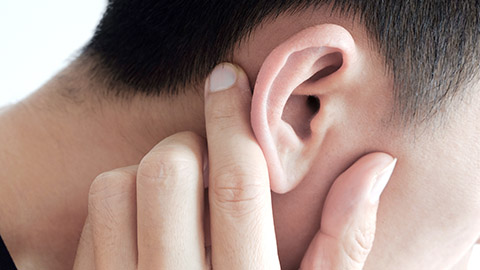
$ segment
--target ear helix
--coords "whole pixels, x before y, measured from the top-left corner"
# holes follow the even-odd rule
[[[294,95],[296,91],[308,89],[311,84],[345,67],[349,56],[354,47],[353,39],[348,31],[338,25],[324,24],[302,30],[275,48],[265,60],[258,74],[252,101],[251,121],[254,132],[266,158],[270,175],[271,187],[274,192],[284,193],[294,188],[303,178],[308,171],[313,158],[311,154],[307,155],[308,142],[311,135],[310,122],[317,112],[321,105],[316,93]],[[312,110],[302,112],[297,110],[295,104],[302,104],[306,107],[309,102]]]

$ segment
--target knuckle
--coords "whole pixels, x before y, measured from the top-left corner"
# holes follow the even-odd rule
[[[180,146],[183,145],[189,147],[193,152],[200,151],[199,147],[197,146],[201,146],[204,142],[204,139],[199,135],[194,132],[190,131],[184,131],[175,134],[165,139],[164,142],[165,144],[170,145]]]
[[[370,252],[373,245],[374,234],[374,230],[367,230],[355,229],[353,232],[352,239],[347,239],[346,243],[344,243],[344,249],[349,260],[351,264],[359,266],[363,266]]]
[[[188,187],[192,183],[191,179],[194,178],[199,177],[200,166],[194,157],[194,155],[189,154],[174,148],[175,147],[167,147],[153,152],[141,162],[139,166],[137,184],[146,186],[146,187],[159,190],[170,190]]]
[[[216,123],[216,126],[223,127],[223,129],[227,129],[232,128],[237,126],[236,122],[236,117],[235,112],[231,111],[231,108],[227,109],[229,111],[224,111],[223,112],[221,108],[212,108],[211,110],[210,119],[212,123]]]
[[[102,224],[105,226],[110,226],[107,224],[117,224],[117,218],[114,210],[117,206],[119,201],[131,200],[135,195],[135,176],[134,172],[121,169],[105,172],[97,176],[90,186],[88,201],[88,211],[92,216],[92,222],[97,225]]]
[[[260,192],[258,188],[250,185],[251,186],[241,186],[243,187],[229,186],[218,187],[214,189],[215,197],[215,202],[217,206],[225,212],[241,216],[249,214],[257,210],[257,206],[261,200]]]
[[[245,215],[257,210],[265,198],[265,194],[269,193],[268,185],[262,182],[267,182],[260,175],[253,172],[246,172],[240,168],[242,166],[229,166],[228,169],[224,169],[214,175],[215,178],[213,188],[215,203],[225,211],[238,215]]]
[[[102,173],[95,178],[90,187],[89,194],[89,198],[95,202],[99,200],[103,200],[130,192],[135,179],[135,175],[131,172],[120,169],[115,170]]]

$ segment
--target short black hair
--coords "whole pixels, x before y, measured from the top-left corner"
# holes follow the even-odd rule
[[[129,87],[112,87],[111,91],[118,97],[141,93],[150,96],[175,95],[186,86],[202,81],[216,64],[231,59],[234,47],[263,22],[286,12],[294,13],[309,8],[330,7],[331,11],[358,19],[364,26],[385,59],[386,66],[393,75],[397,107],[405,119],[427,118],[464,88],[465,84],[477,75],[479,62],[480,0],[384,0],[380,1],[364,0],[253,0],[249,1],[233,0],[109,0],[106,11],[93,37],[83,50],[83,55],[94,57],[96,64],[94,70],[113,86],[122,84]]]

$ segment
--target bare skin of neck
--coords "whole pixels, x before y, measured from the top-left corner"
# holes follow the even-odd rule
[[[71,268],[80,234],[87,212],[87,196],[90,184],[98,174],[115,168],[137,164],[150,149],[164,138],[180,131],[189,130],[204,135],[203,93],[194,90],[173,99],[159,98],[135,98],[126,102],[99,98],[95,92],[103,91],[102,86],[89,81],[83,64],[74,63],[31,96],[17,104],[0,109],[0,122],[2,126],[0,130],[0,163],[3,169],[0,173],[0,233],[19,269],[64,269]]]

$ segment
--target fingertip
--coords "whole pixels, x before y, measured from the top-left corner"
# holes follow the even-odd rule
[[[371,202],[374,203],[378,203],[379,199],[390,179],[396,166],[397,160],[397,158],[393,158],[385,167],[377,172],[374,181],[373,185],[370,191],[369,197]]]
[[[227,62],[224,62],[217,65],[212,71],[209,75],[205,83],[205,94],[208,95],[208,94],[222,91],[236,87],[242,89],[248,89],[249,87],[248,77],[244,71],[241,67],[235,64]]]
[[[336,182],[351,182],[350,184],[358,183],[359,184],[365,183],[372,187],[377,177],[390,166],[395,162],[396,164],[396,158],[395,158],[389,154],[382,152],[372,152],[361,157],[342,174],[338,178]]]
[[[307,252],[308,256],[304,261],[305,265],[312,264],[316,265],[321,262],[329,264],[336,269],[362,269],[373,246],[375,236],[378,207],[378,199],[388,182],[396,164],[397,159],[388,154],[380,152],[374,152],[361,157],[342,174],[337,178],[329,192],[323,208],[320,231],[312,242]],[[331,249],[332,245],[338,247],[338,249]]]
[[[368,198],[370,202],[374,204],[378,203],[380,197],[391,177],[395,168],[397,162],[397,158],[395,158],[391,155],[383,152],[373,152],[362,157],[349,168],[346,172],[346,178],[353,179],[348,181],[364,182],[365,192],[363,192]]]
[[[381,170],[387,166],[394,160],[393,156],[384,152],[373,152],[365,155],[358,159],[355,163],[356,164],[360,164],[361,166],[365,166],[370,168],[374,170]]]
[[[327,196],[324,206],[322,217],[322,221],[323,229],[327,231],[332,235],[340,235],[345,225],[358,218],[362,220],[375,217],[378,205],[378,198],[388,182],[387,176],[391,176],[391,171],[386,170],[392,168],[392,164],[395,160],[391,155],[379,152],[375,152],[366,155],[360,158],[335,180]],[[365,214],[371,212],[371,217]],[[369,209],[373,211],[365,211]]]
[[[215,92],[225,90],[232,87],[236,83],[237,79],[237,70],[233,64],[227,63],[221,63],[214,68],[210,74],[206,86],[206,92]]]
[[[231,136],[240,133],[238,132],[252,133],[250,121],[251,101],[252,96],[250,90],[247,76],[241,67],[231,63],[222,63],[217,65],[207,79],[205,86],[205,116],[207,136],[208,141],[219,140],[231,132]]]

